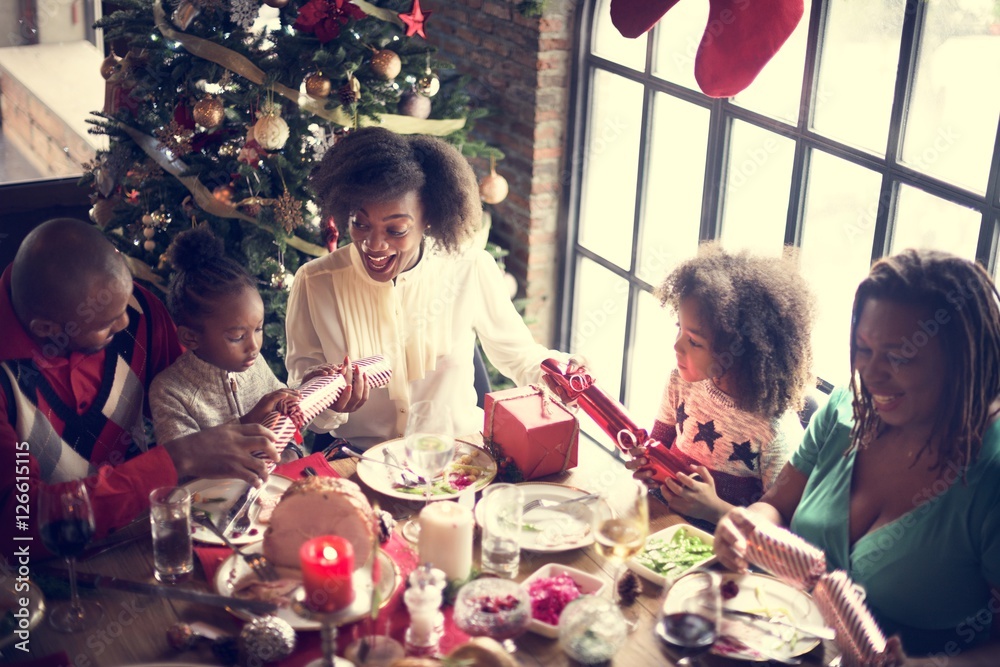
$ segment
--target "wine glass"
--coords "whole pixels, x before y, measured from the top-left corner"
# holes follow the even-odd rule
[[[425,486],[423,495],[425,507],[431,496],[432,485],[437,475],[442,475],[453,458],[455,449],[454,435],[454,425],[450,408],[446,405],[433,403],[429,401],[419,401],[411,404],[405,432],[405,466],[425,479]],[[403,536],[415,543],[419,538],[419,521],[413,517],[403,528]]]
[[[464,585],[459,591],[454,604],[454,624],[462,631],[471,636],[486,636],[500,641],[509,653],[516,652],[516,646],[512,640],[525,632],[532,618],[530,596],[520,585],[508,579],[492,578],[481,578]]]
[[[722,604],[720,579],[717,574],[707,571],[696,571],[682,577],[667,591],[659,610],[655,633],[663,649],[668,646],[681,655],[678,666],[692,666],[698,664],[697,657],[708,651],[716,641],[721,623]]]
[[[81,632],[94,626],[105,613],[100,604],[94,601],[80,599],[77,588],[75,564],[76,558],[90,541],[95,530],[95,522],[93,510],[85,482],[79,480],[45,487],[40,494],[40,521],[42,542],[51,553],[65,558],[68,567],[71,596],[70,602],[55,606],[49,615],[49,623],[55,630],[65,633]]]
[[[595,538],[595,548],[600,554],[614,563],[616,568],[613,584],[613,599],[616,604],[620,604],[618,582],[623,571],[625,562],[644,547],[649,528],[649,519],[646,487],[640,480],[630,479],[625,483],[615,486],[610,493],[592,508],[592,526]],[[634,628],[637,620],[634,612],[624,611],[631,632]]]

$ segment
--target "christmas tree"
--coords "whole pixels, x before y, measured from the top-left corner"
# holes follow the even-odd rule
[[[206,222],[259,281],[266,312],[264,354],[279,377],[283,377],[285,303],[292,276],[300,264],[337,247],[337,221],[320,219],[306,184],[311,168],[340,134],[362,125],[378,124],[398,132],[435,135],[457,144],[465,155],[503,158],[497,150],[468,138],[472,120],[487,114],[465,94],[465,78],[455,75],[449,63],[438,58],[426,38],[426,17],[419,0],[368,2],[361,0],[262,0],[230,0],[116,0],[120,9],[98,21],[107,42],[116,46],[101,67],[107,83],[104,109],[94,114],[92,132],[109,136],[108,146],[87,168],[82,182],[93,188],[91,217],[127,255],[136,277],[162,289],[171,271],[162,256],[176,233]],[[483,183],[484,200],[494,204],[506,194],[506,183],[492,170]]]

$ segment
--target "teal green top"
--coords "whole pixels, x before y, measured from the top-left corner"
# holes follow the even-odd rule
[[[813,416],[801,446],[792,456],[791,464],[809,478],[791,523],[791,530],[825,551],[829,569],[842,569],[867,591],[866,601],[886,635],[900,634],[906,651],[912,656],[943,652],[952,655],[985,641],[989,636],[992,613],[1000,612],[1000,599],[991,596],[990,586],[1000,586],[1000,424],[995,422],[988,427],[978,461],[967,469],[965,483],[957,465],[947,470],[941,480],[914,498],[914,509],[894,521],[864,535],[851,547],[848,532],[849,501],[855,453],[844,454],[849,445],[852,422],[852,393],[848,387],[835,390],[828,403]],[[934,500],[925,499],[942,491]]]

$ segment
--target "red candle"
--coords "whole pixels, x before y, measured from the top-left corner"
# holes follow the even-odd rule
[[[307,606],[315,611],[324,612],[332,612],[346,608],[353,602],[355,595],[352,584],[352,577],[354,569],[354,556],[352,544],[341,536],[317,536],[302,544],[299,553]]]

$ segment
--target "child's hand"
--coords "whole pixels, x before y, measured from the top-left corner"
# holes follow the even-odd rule
[[[706,467],[692,464],[691,469],[693,474],[677,473],[676,480],[667,479],[661,488],[670,508],[687,516],[717,522],[732,507],[720,499],[716,491],[714,479]]]
[[[245,424],[256,423],[262,423],[269,413],[277,410],[283,414],[289,414],[290,407],[297,405],[301,397],[298,391],[285,388],[270,393],[261,398],[251,410],[240,418],[240,422]]]
[[[342,372],[343,366],[340,364],[322,364],[308,369],[302,380],[303,384],[314,378],[324,376],[331,376]]]

